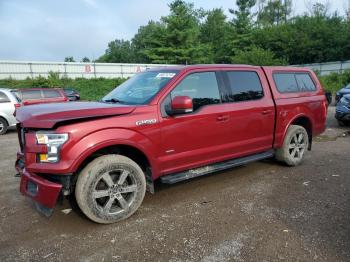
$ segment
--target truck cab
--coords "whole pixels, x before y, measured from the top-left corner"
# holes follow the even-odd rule
[[[126,218],[133,214],[141,204],[146,191],[154,192],[154,182],[173,183],[262,159],[273,157],[280,162],[292,166],[301,164],[307,151],[311,150],[312,138],[324,131],[327,111],[327,101],[323,90],[315,74],[310,69],[285,67],[263,67],[243,65],[192,65],[152,69],[139,73],[109,93],[100,102],[84,102],[36,105],[17,110],[18,127],[20,146],[16,167],[21,177],[21,192],[35,201],[39,210],[50,216],[59,196],[74,194],[83,213],[92,220],[99,223],[112,223]]]

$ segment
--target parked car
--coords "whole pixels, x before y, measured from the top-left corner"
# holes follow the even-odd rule
[[[336,99],[336,102],[339,102],[343,95],[348,94],[350,94],[350,84],[348,84],[348,85],[344,87],[338,91],[337,91],[335,99]]]
[[[313,138],[325,130],[327,103],[325,94],[315,74],[307,68],[277,67],[263,67],[239,65],[192,65],[152,69],[140,73],[125,82],[104,97],[101,102],[86,102],[37,105],[18,109],[17,113],[20,150],[17,156],[16,168],[21,176],[20,191],[35,201],[38,210],[47,215],[51,214],[59,196],[75,195],[78,205],[87,217],[98,223],[110,223],[125,219],[134,213],[142,203],[146,189],[154,193],[154,181],[170,184],[255,161],[273,157],[289,166],[296,166],[302,163],[304,156],[311,147]]]
[[[23,105],[29,105],[45,103],[50,103],[65,102],[69,101],[67,97],[65,95],[63,91],[63,89],[57,88],[27,88],[23,89],[18,89],[14,90],[17,96],[21,101]]]
[[[6,133],[9,128],[17,126],[16,125],[17,121],[14,115],[16,108],[20,107],[20,102],[19,100],[11,90],[11,89],[0,88],[0,135],[2,135]]]
[[[342,96],[342,97],[339,101],[336,106],[336,110],[335,117],[337,119],[340,126],[349,126],[350,124],[350,94],[346,94]]]
[[[64,93],[67,98],[71,101],[75,101],[80,100],[80,95],[76,90],[69,88],[64,88]]]

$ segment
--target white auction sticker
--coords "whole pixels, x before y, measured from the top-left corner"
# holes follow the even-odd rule
[[[156,77],[157,78],[172,78],[177,74],[173,73],[158,73]]]

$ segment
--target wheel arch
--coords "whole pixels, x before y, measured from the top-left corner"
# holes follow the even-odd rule
[[[301,126],[306,129],[306,130],[308,134],[308,138],[309,142],[308,146],[308,150],[311,150],[312,142],[313,136],[312,138],[313,128],[313,124],[311,118],[304,114],[300,114],[300,115],[295,116],[289,123],[286,127],[284,132],[282,141],[284,141],[286,135],[289,127],[292,125],[297,125]]]
[[[88,152],[84,152],[83,156],[75,163],[74,168],[74,173],[73,184],[75,184],[78,176],[81,171],[85,166],[96,158],[100,156],[112,154],[119,154],[127,157],[131,159],[139,165],[144,172],[146,178],[147,188],[150,192],[154,193],[153,182],[153,170],[154,165],[153,160],[149,158],[144,150],[133,144],[123,142],[115,141],[108,141],[89,149]]]

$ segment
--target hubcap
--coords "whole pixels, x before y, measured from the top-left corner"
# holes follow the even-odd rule
[[[0,122],[0,132],[3,131],[4,125],[4,124]]]
[[[291,139],[289,146],[289,153],[291,157],[297,160],[302,158],[306,148],[306,138],[302,132],[297,132],[299,133],[294,134],[292,138]]]
[[[133,174],[127,170],[121,169],[117,169],[115,170],[109,171],[103,174],[97,182],[92,195],[94,202],[102,213],[107,214],[105,215],[115,214],[127,211],[134,200],[136,195],[137,186],[136,181]]]

